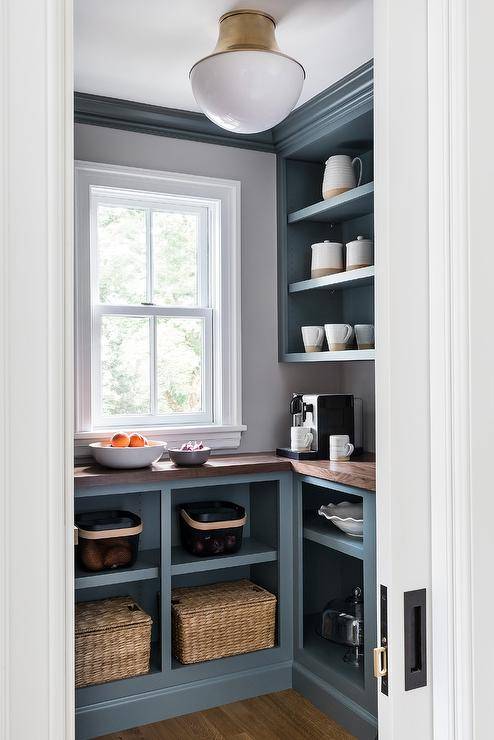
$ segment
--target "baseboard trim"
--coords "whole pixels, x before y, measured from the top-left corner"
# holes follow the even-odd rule
[[[254,669],[216,678],[207,679],[189,684],[167,688],[87,706],[76,710],[76,740],[90,740],[100,735],[132,728],[166,719],[265,694],[292,688],[292,661],[287,662],[263,668]]]
[[[311,672],[299,663],[293,663],[292,687],[304,696],[323,712],[337,722],[349,732],[360,740],[375,740],[377,736],[377,718]]]

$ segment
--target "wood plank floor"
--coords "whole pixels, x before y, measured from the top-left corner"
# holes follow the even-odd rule
[[[282,691],[175,718],[133,729],[104,736],[101,740],[350,740],[354,740],[352,736],[312,705],[309,701],[293,690]]]

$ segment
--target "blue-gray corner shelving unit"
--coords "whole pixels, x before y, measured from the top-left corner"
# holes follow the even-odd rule
[[[305,353],[301,333],[302,325],[323,325],[327,323],[374,324],[374,268],[345,272],[314,280],[310,280],[311,244],[327,239],[345,244],[360,235],[374,239],[373,128],[373,87],[372,62],[358,69],[293,113],[284,133],[277,142],[278,254],[279,360],[283,362],[312,362],[374,360],[374,350],[330,352]],[[322,200],[322,186],[325,162],[333,154],[359,155],[363,163],[362,185],[328,200]]]
[[[81,688],[76,691],[76,737],[81,740],[266,693],[294,687],[360,738],[374,738],[376,729],[376,683],[371,674],[370,649],[375,643],[375,524],[374,493],[286,472],[182,480],[178,482],[120,484],[78,487],[76,480],[75,512],[111,508],[127,509],[140,514],[144,525],[137,562],[132,568],[91,574],[76,570],[76,601],[82,601],[131,594],[153,618],[151,669],[147,675]],[[275,648],[191,665],[182,665],[172,657],[171,630],[171,591],[174,586],[190,586],[248,577],[277,595],[278,602]],[[238,554],[195,559],[181,547],[176,506],[186,500],[203,501],[221,498],[244,505],[248,513],[243,545]],[[317,615],[329,599],[346,595],[356,583],[364,588],[366,645],[363,665],[357,669],[342,661],[344,649],[318,637],[314,626]],[[365,526],[363,542],[346,536],[328,522],[319,521],[316,512],[320,504],[344,499],[363,499]]]

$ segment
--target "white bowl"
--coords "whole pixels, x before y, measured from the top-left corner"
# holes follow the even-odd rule
[[[112,447],[109,440],[89,444],[93,456],[98,463],[107,467],[121,469],[130,469],[146,467],[151,465],[159,460],[167,446],[165,442],[159,441],[148,441],[148,446],[138,447]]]
[[[356,504],[345,501],[338,504],[331,503],[326,506],[321,506],[318,511],[319,515],[323,516],[349,536],[363,538],[363,504]]]

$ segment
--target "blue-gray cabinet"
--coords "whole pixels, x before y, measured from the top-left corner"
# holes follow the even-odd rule
[[[346,351],[305,353],[301,333],[302,325],[322,325],[329,323],[374,324],[374,270],[369,268],[349,271],[314,280],[310,279],[311,244],[328,239],[345,244],[361,235],[373,239],[374,233],[373,204],[373,113],[372,62],[360,68],[294,112],[277,146],[278,251],[279,359],[283,362],[374,360],[374,350],[351,349]],[[333,154],[359,155],[363,163],[362,185],[328,200],[322,200],[322,186],[325,160]]]
[[[137,562],[132,568],[91,574],[76,570],[76,601],[82,601],[131,594],[153,618],[151,671],[147,675],[78,689],[76,693],[76,735],[79,740],[294,686],[360,738],[374,738],[376,726],[376,683],[371,674],[371,649],[375,643],[375,556],[374,493],[286,471],[156,482],[134,483],[77,487],[76,479],[75,511],[112,508],[127,509],[140,514],[144,525]],[[276,594],[278,600],[275,648],[192,665],[182,665],[173,658],[171,647],[171,589],[175,586],[190,586],[248,577]],[[181,547],[176,506],[185,500],[211,500],[221,498],[244,505],[248,514],[243,546],[237,554],[195,559]],[[366,642],[363,667],[355,669],[342,661],[342,648],[319,638],[314,629],[314,617],[328,599],[346,592],[358,581],[364,589]],[[365,529],[363,542],[344,536],[329,522],[316,521],[316,505],[354,497],[364,500]]]

